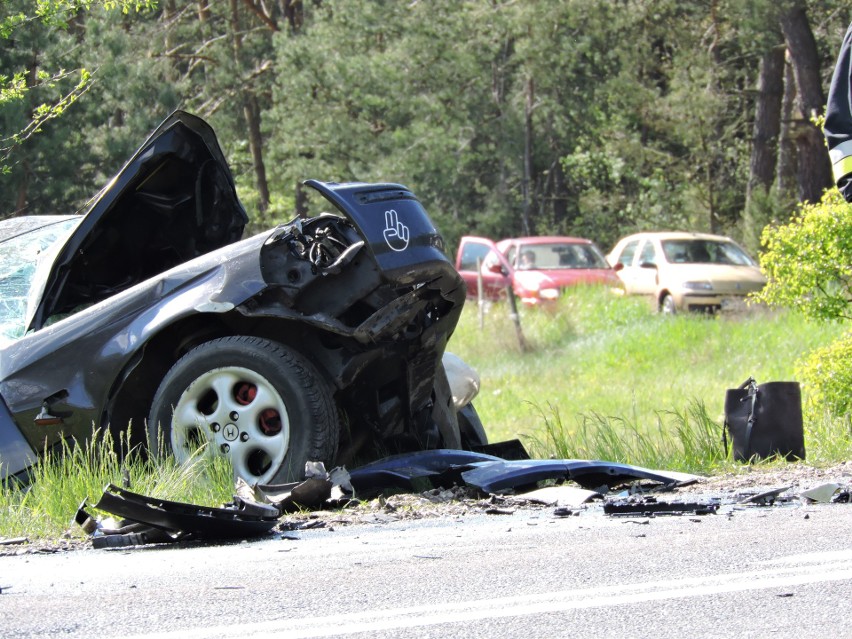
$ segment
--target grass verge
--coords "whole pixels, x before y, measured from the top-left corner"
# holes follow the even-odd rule
[[[449,348],[478,370],[483,383],[475,404],[491,441],[520,437],[537,456],[606,460],[676,470],[710,473],[729,466],[721,439],[725,391],[753,376],[760,382],[794,380],[796,362],[816,348],[829,344],[847,331],[848,325],[810,322],[797,313],[753,307],[737,314],[660,316],[642,298],[622,298],[598,287],[580,287],[570,292],[552,308],[521,308],[520,320],[528,350],[521,351],[506,305],[492,304],[481,322],[475,303],[467,305]],[[826,415],[821,422],[804,424],[808,463],[831,464],[850,458],[850,419]]]

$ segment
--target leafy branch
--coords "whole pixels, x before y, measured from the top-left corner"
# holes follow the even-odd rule
[[[0,104],[7,101],[23,99],[27,91],[37,87],[52,88],[62,81],[79,73],[80,78],[73,88],[53,102],[40,104],[33,109],[30,121],[22,130],[0,140],[0,161],[4,173],[9,171],[5,165],[14,149],[41,130],[45,123],[62,115],[68,107],[89,90],[94,81],[91,74],[85,69],[68,72],[63,70],[50,75],[43,71],[38,72],[36,85],[26,87],[25,73],[17,73],[10,81],[0,76]]]
[[[52,89],[72,76],[79,75],[79,79],[72,88],[53,101],[41,103],[33,108],[30,120],[22,130],[0,138],[0,172],[9,173],[7,163],[13,151],[31,137],[41,131],[46,123],[61,116],[68,107],[91,88],[93,82],[92,73],[83,67],[72,71],[60,70],[52,73],[44,70],[38,70],[33,73],[26,71],[15,71],[12,76],[0,75],[0,106],[15,101],[23,101],[32,90],[39,88]],[[0,15],[0,39],[10,39],[16,30],[33,21],[40,21],[46,28],[66,29],[70,19],[83,11],[88,11],[97,6],[109,11],[118,10],[127,15],[131,10],[138,12],[156,7],[156,0],[35,0],[33,14],[29,16],[22,12]],[[7,4],[2,3],[0,10],[7,9]]]

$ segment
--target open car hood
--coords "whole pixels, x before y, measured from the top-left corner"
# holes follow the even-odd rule
[[[175,111],[154,131],[118,173],[87,206],[81,222],[59,252],[45,281],[44,292],[28,324],[29,329],[41,329],[51,316],[61,315],[95,303],[186,261],[239,240],[248,218],[237,196],[233,178],[211,127],[199,118],[181,111]]]

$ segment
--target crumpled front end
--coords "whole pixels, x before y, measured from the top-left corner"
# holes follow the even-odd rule
[[[400,450],[462,445],[442,360],[445,348],[458,320],[466,296],[463,282],[443,251],[443,241],[419,201],[407,188],[393,184],[338,184],[309,181],[338,211],[283,225],[269,236],[262,251],[262,270],[268,289],[240,310],[250,316],[275,316],[293,319],[291,334],[276,337],[302,351],[324,372],[336,389],[336,399],[348,425],[353,447],[357,447],[357,440],[395,442]]]

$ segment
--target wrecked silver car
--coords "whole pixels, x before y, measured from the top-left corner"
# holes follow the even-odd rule
[[[369,458],[377,446],[382,452],[478,446],[487,442],[481,424],[469,404],[457,411],[442,360],[465,299],[465,286],[444,253],[442,239],[415,195],[399,184],[305,182],[325,198],[332,212],[294,221],[241,240],[247,217],[213,131],[202,119],[176,111],[156,130],[81,215],[14,218],[0,222],[0,456],[4,476],[25,472],[39,453],[68,439],[81,441],[92,436],[93,427],[117,434],[129,430],[131,442],[156,451],[157,441],[181,460],[200,446],[229,458],[237,474],[251,482],[270,483],[297,479],[309,459],[334,464]]]

